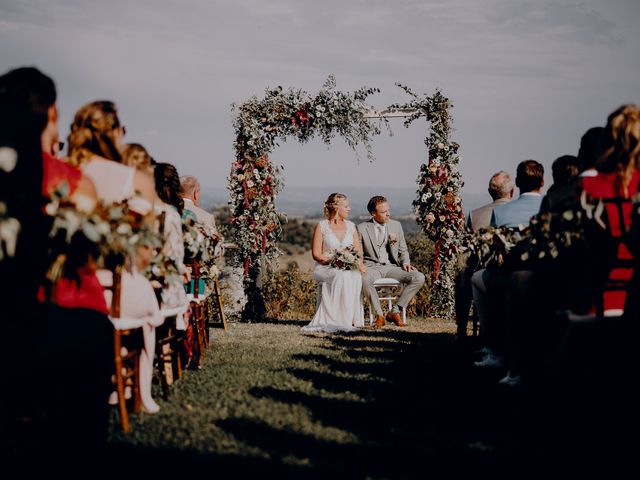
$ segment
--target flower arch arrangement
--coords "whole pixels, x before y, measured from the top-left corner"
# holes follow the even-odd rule
[[[417,219],[426,234],[436,242],[436,253],[434,269],[434,283],[443,291],[436,294],[434,314],[449,318],[453,311],[453,282],[450,275],[463,223],[462,204],[459,193],[462,184],[458,171],[457,144],[449,142],[450,120],[448,112],[451,103],[438,90],[434,96],[420,98],[407,87],[398,85],[414,98],[405,105],[395,104],[381,112],[375,112],[365,101],[380,89],[364,87],[350,93],[337,91],[335,79],[331,74],[315,97],[302,90],[277,88],[267,89],[263,98],[253,97],[241,105],[232,105],[236,117],[233,124],[236,137],[234,145],[236,157],[228,177],[229,202],[232,211],[231,222],[236,248],[234,255],[236,263],[244,268],[246,292],[248,299],[243,316],[248,319],[261,318],[264,314],[264,306],[260,292],[260,275],[262,262],[276,259],[279,254],[276,242],[281,232],[280,216],[275,207],[275,198],[284,185],[281,169],[270,162],[269,155],[280,142],[292,137],[304,144],[317,135],[328,145],[337,133],[355,150],[358,145],[363,145],[369,159],[373,159],[370,139],[380,133],[379,123],[372,122],[371,118],[383,118],[396,112],[407,113],[406,126],[424,115],[431,126],[430,135],[425,141],[429,149],[429,161],[421,166],[418,189],[418,197],[414,202]]]
[[[405,128],[419,118],[424,116],[430,125],[429,135],[425,140],[428,150],[427,162],[421,165],[418,179],[417,197],[413,203],[416,220],[422,227],[423,231],[435,244],[435,250],[431,284],[435,287],[432,292],[432,315],[441,318],[453,318],[455,309],[454,298],[454,271],[464,232],[464,219],[463,206],[460,191],[464,184],[458,168],[460,159],[458,154],[459,144],[450,140],[451,126],[450,108],[454,105],[438,90],[431,96],[424,95],[420,97],[405,85],[396,84],[413,98],[405,104],[390,105],[389,110],[405,110],[414,112],[404,122]]]

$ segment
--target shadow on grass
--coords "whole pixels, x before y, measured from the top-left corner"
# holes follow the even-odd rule
[[[262,422],[246,418],[238,418],[216,422],[219,426],[239,439],[268,453],[269,457],[284,466],[287,462],[296,461],[310,466],[315,475],[330,475],[342,478],[424,478],[426,473],[437,474],[442,472],[453,473],[466,470],[465,466],[454,463],[460,452],[455,450],[445,451],[432,449],[416,443],[389,442],[381,443],[371,441],[354,443],[341,443],[319,439],[315,436],[289,430],[275,428]],[[487,458],[473,453],[475,467],[488,466],[494,462],[487,463]]]

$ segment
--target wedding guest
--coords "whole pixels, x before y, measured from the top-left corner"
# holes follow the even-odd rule
[[[206,225],[213,235],[219,236],[214,215],[208,212],[200,207],[200,196],[201,188],[200,183],[196,177],[189,175],[180,177],[181,192],[181,196],[184,202],[184,209],[194,213],[197,221],[204,225]]]
[[[98,197],[106,203],[115,203],[134,197],[136,193],[152,205],[156,198],[154,183],[151,175],[126,165],[121,164],[122,157],[120,151],[125,129],[120,123],[114,103],[109,101],[96,101],[85,105],[78,110],[71,125],[68,141],[69,145],[69,163],[80,167],[85,175],[89,176],[95,184]]]
[[[490,226],[493,209],[510,201],[513,197],[515,187],[510,175],[504,171],[499,171],[492,176],[489,183],[488,192],[492,199],[492,202],[476,209],[471,211],[467,218],[467,227],[477,232],[481,228]]]
[[[183,216],[183,221],[188,217],[192,218],[203,226],[206,233],[214,240],[215,244],[213,253],[214,258],[218,258],[223,255],[222,242],[217,229],[214,215],[201,208],[200,207],[200,183],[196,177],[188,175],[180,177],[181,191],[181,195],[185,206]],[[199,284],[199,292],[205,292],[206,286],[204,280],[200,279]],[[194,291],[193,279],[188,286],[189,293]]]
[[[425,276],[411,265],[409,253],[401,223],[390,218],[390,209],[388,201],[385,197],[377,195],[371,198],[367,205],[367,209],[371,216],[370,220],[359,224],[357,228],[362,240],[364,255],[364,261],[367,269],[363,276],[362,283],[363,290],[375,312],[376,318],[374,328],[382,328],[387,320],[399,327],[403,326],[400,313],[402,308],[406,308],[425,282]],[[403,284],[402,293],[384,318],[377,292],[373,285],[376,280],[384,277],[396,279]]]
[[[137,249],[135,258],[130,269],[123,269],[121,279],[121,292],[120,305],[123,321],[127,322],[129,328],[142,328],[144,345],[139,362],[139,377],[142,408],[146,413],[157,413],[161,407],[156,403],[152,396],[153,367],[155,358],[156,340],[155,328],[163,324],[164,318],[161,314],[155,292],[149,281],[142,273],[149,265],[153,257],[154,251],[152,247],[142,243]],[[113,392],[109,400],[109,404],[117,404],[117,393]]]
[[[184,264],[184,246],[181,215],[184,209],[184,201],[180,195],[180,180],[177,170],[173,165],[166,163],[157,163],[154,168],[154,174],[157,193],[161,201],[157,207],[158,214],[164,214],[164,224],[162,228],[164,239],[163,253],[172,259],[183,280],[172,278],[170,284],[162,291],[162,300],[163,308],[172,309],[182,309],[177,314],[176,327],[180,330],[186,330],[187,323],[184,315],[188,308],[188,303],[183,284],[191,279]]]
[[[480,367],[488,366],[495,367],[502,366],[504,362],[503,357],[507,348],[507,344],[505,329],[505,313],[503,308],[504,300],[509,284],[509,277],[499,272],[495,272],[485,269],[481,269],[474,273],[471,280],[473,297],[487,349],[483,359],[474,364]],[[517,166],[516,184],[521,192],[518,199],[497,207],[493,210],[491,222],[492,226],[515,228],[528,225],[532,216],[539,211],[541,200],[540,190],[544,183],[544,167],[538,162],[534,160],[525,160]]]
[[[494,208],[492,212],[491,221],[491,226],[516,228],[522,225],[528,225],[531,217],[538,213],[542,197],[540,191],[544,184],[544,167],[538,162],[534,160],[525,160],[518,165],[515,184],[519,189],[520,194],[517,199]]]
[[[540,208],[540,212],[549,212],[551,211],[560,212],[577,206],[582,189],[582,178],[589,177],[597,175],[597,167],[604,152],[605,144],[605,129],[602,127],[592,127],[581,137],[579,149],[577,157],[577,163],[579,172],[577,176],[571,179],[568,184],[549,192],[543,197]]]
[[[547,192],[548,193],[552,192],[567,185],[579,174],[578,159],[572,155],[564,155],[555,159],[552,165],[552,173],[553,183],[549,188]]]
[[[490,226],[493,209],[498,206],[511,201],[515,187],[510,175],[504,171],[499,171],[492,176],[489,182],[488,191],[493,201],[488,204],[471,211],[467,218],[466,226],[474,231]],[[477,267],[477,263],[472,258],[468,258],[466,267],[456,276],[455,292],[457,339],[462,339],[466,337],[467,328],[470,310],[473,298],[471,286],[471,277]]]
[[[128,143],[123,146],[121,150],[122,162],[125,165],[131,166],[139,170],[151,173],[153,172],[153,167],[152,158],[146,149],[141,144],[135,143]]]
[[[120,163],[122,158],[120,153],[121,143],[125,130],[121,124],[114,103],[107,101],[96,101],[83,106],[75,115],[69,136],[69,159],[72,164],[80,165],[84,173],[93,178],[99,199],[107,204],[120,202],[126,200],[151,222],[154,217],[154,206],[158,201],[152,176],[148,173]],[[134,301],[128,300],[137,296],[140,291],[147,292],[153,289],[147,279],[136,273],[131,274],[124,272],[121,290],[121,317],[128,319],[137,318],[140,325],[144,325],[143,330],[145,349],[139,360],[142,405],[148,413],[155,413],[159,408],[151,396],[151,376],[155,346],[155,328],[158,324],[157,317],[141,311]],[[113,280],[109,271],[99,271],[101,283],[107,287]],[[129,265],[135,265],[137,258],[128,258]]]
[[[6,318],[3,327],[7,338],[29,338],[29,354],[19,351],[13,352],[13,345],[20,350],[26,348],[23,342],[6,342],[8,358],[23,358],[21,362],[14,362],[8,372],[7,384],[12,386],[12,393],[2,398],[3,420],[18,411],[13,407],[26,408],[38,402],[46,424],[38,426],[47,438],[41,448],[55,449],[55,445],[62,444],[81,455],[104,441],[108,424],[108,412],[106,405],[112,366],[112,328],[95,297],[85,304],[82,297],[71,298],[62,308],[53,303],[37,303],[36,291],[42,283],[47,262],[48,223],[42,215],[43,199],[64,182],[78,208],[89,207],[95,202],[95,193],[90,182],[78,171],[67,167],[51,156],[57,137],[56,89],[52,80],[36,68],[17,68],[0,77],[0,145],[9,147],[18,154],[15,168],[0,172],[0,200],[7,203],[9,214],[20,220],[21,230],[15,256],[0,262],[0,296]],[[42,416],[28,410],[19,413],[31,418],[32,422],[42,421]],[[13,431],[14,424],[10,421],[2,431]],[[38,445],[38,439],[30,438],[31,445]]]

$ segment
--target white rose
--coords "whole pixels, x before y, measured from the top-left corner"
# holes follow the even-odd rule
[[[250,181],[247,181],[247,187],[251,188],[252,187],[254,186],[254,182],[252,180],[248,180]]]
[[[124,235],[130,234],[132,232],[131,225],[127,223],[119,224],[115,231],[119,234]]]
[[[17,163],[17,152],[13,148],[7,147],[0,147],[0,169],[8,173],[12,171],[15,167]]]

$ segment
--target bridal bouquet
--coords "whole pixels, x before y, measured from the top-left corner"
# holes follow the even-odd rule
[[[333,250],[329,253],[330,257],[329,264],[331,267],[343,270],[358,270],[358,261],[360,260],[360,256],[353,246],[349,246],[344,248],[336,250]]]

